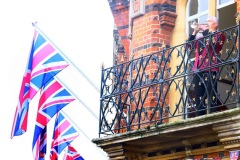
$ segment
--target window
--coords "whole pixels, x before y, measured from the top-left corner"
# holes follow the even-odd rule
[[[196,21],[198,23],[205,23],[208,16],[208,0],[189,0],[187,4],[187,16],[186,21],[187,19],[186,30],[187,35],[191,34],[193,31],[193,30],[190,26],[190,25],[192,21]]]
[[[202,0],[198,2],[200,3],[199,7],[199,11],[201,12],[209,10],[208,9],[208,0]]]
[[[234,3],[234,0],[217,0],[217,8],[219,9],[223,7],[227,6]]]
[[[235,2],[234,4],[234,0],[217,0],[217,15],[219,22],[219,30],[225,29],[232,26],[236,25],[235,15],[237,11],[236,8],[237,8]]]
[[[198,12],[198,1],[194,0],[192,0],[189,2],[189,6],[191,6],[189,9],[189,16],[192,16],[197,14]]]
[[[130,18],[134,18],[144,14],[145,12],[145,0],[130,0]]]
[[[232,0],[218,0],[218,5],[221,5],[229,3],[234,3],[234,1]]]

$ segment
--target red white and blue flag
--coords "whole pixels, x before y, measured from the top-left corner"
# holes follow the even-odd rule
[[[37,115],[36,122],[33,139],[32,147],[33,155],[35,160],[39,160],[39,156],[41,149],[39,145],[41,135],[44,129],[46,128],[47,124],[56,113],[57,113],[63,108],[70,103],[76,99],[54,78],[53,78],[45,84],[41,91],[41,93],[39,102]]]
[[[39,160],[44,160],[45,158],[47,147],[47,127],[45,127],[42,132],[40,136],[39,151]]]
[[[54,47],[39,33],[35,31],[34,35],[30,54],[27,66],[23,78],[19,95],[18,103],[16,109],[12,129],[11,134],[11,138],[21,135],[26,132],[27,128],[28,111],[29,107],[29,103],[43,85],[51,79],[62,70],[69,65]]]
[[[236,150],[234,151],[230,151],[230,160],[238,160],[239,155],[240,151],[240,150]]]
[[[50,155],[50,159],[52,160],[56,160],[63,150],[68,146],[69,146],[72,141],[77,138],[79,134],[75,128],[72,125],[64,116],[61,112],[59,112],[56,117],[56,118],[53,135],[52,140]]]
[[[73,146],[70,145],[66,148],[68,148],[66,152],[65,153],[63,160],[84,160],[84,158],[77,152]]]

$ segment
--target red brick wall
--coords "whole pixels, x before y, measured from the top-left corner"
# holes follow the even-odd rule
[[[129,21],[129,3],[127,3],[121,0],[117,0],[112,3],[110,3],[111,9],[113,15],[114,21],[118,30],[119,35],[122,41],[122,45],[123,45],[126,56],[129,57],[129,41],[128,37]]]
[[[171,32],[175,24],[176,13],[174,11],[170,10],[176,6],[176,2],[168,0],[163,1],[157,0],[146,0],[145,7],[145,14],[134,19],[133,19],[132,42],[132,51],[135,59],[147,55],[163,50],[166,47],[170,46],[171,38]],[[147,113],[148,119],[150,118],[153,111],[157,104],[157,100],[155,96],[153,96],[153,92],[150,90],[148,93],[148,97],[145,101],[143,105]],[[157,63],[150,62],[145,71],[146,75],[148,75],[149,79],[153,78],[154,73],[157,69],[159,67]],[[168,97],[163,100],[161,98],[159,106],[164,106],[163,103],[168,101]],[[152,120],[159,119],[159,113],[156,113]],[[133,77],[137,77],[137,71],[132,73]],[[157,87],[160,88],[160,84],[153,87]],[[134,106],[131,106],[133,111],[135,109]],[[166,119],[168,115],[164,114],[164,116]],[[166,122],[167,120],[162,121]],[[164,103],[167,104],[169,103]]]
[[[175,25],[175,20],[177,16],[175,11],[176,7],[176,0],[145,0],[145,14],[139,16],[129,20],[130,4],[123,0],[113,0],[110,4],[115,23],[125,51],[128,60],[134,59],[143,56],[151,54],[162,50],[166,47],[170,47],[171,37],[171,32]],[[139,105],[138,108],[145,107],[148,116],[150,117],[152,110],[156,106],[157,102],[155,97],[150,95],[153,93],[151,91],[148,93],[148,97],[143,104]],[[156,63],[149,63],[151,64],[147,67],[146,74],[148,74],[149,78],[152,78],[152,74],[158,67]],[[137,76],[137,71],[132,71],[132,78]],[[131,105],[131,110],[134,111],[137,106]],[[132,22],[132,31],[130,28],[129,22]],[[131,40],[128,36],[130,31],[131,31]],[[168,103],[168,97],[164,101]],[[121,60],[121,57],[117,58]],[[160,103],[163,103],[162,99]],[[120,53],[118,56],[121,56]]]
[[[166,0],[162,3],[158,0],[146,0],[145,8],[146,8],[145,12],[147,12],[142,16],[138,17],[133,20],[132,42],[133,54],[134,52],[134,58],[136,58],[156,52],[163,49],[163,47],[171,45],[170,44],[170,40],[171,32],[174,26],[175,26],[175,22],[176,14],[170,10],[170,8],[174,8],[176,6],[176,2],[172,1]],[[161,11],[164,7],[166,10]]]

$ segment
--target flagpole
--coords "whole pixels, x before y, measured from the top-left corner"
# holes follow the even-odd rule
[[[83,76],[99,93],[100,91],[100,89],[85,75],[71,60],[56,46],[43,32],[37,25],[37,22],[33,22],[35,23],[32,23],[32,25],[36,30],[42,34],[43,37],[47,39],[50,43],[54,45],[54,46],[62,55],[66,60],[67,61],[75,67]],[[82,105],[83,103],[83,105],[98,121],[98,117],[84,102],[67,87],[67,84],[66,86],[56,74],[55,77],[73,96],[79,100]],[[91,141],[91,140],[84,131],[79,128],[69,117],[70,116],[67,116],[65,112],[64,113],[62,109],[61,112],[70,120],[71,120],[72,124],[73,122],[75,127],[76,126],[77,129],[82,133],[83,133],[86,138],[90,141]],[[103,156],[105,157],[107,156],[103,154],[103,151],[98,149]],[[91,143],[92,145],[94,144],[92,143]]]
[[[67,59],[67,56],[54,44],[43,32],[37,25],[37,22],[34,22],[33,24],[32,22],[32,26],[42,34],[49,42],[53,44],[56,49],[63,55],[65,59],[75,67],[83,76],[98,92],[100,92],[99,88],[82,72],[68,57]]]
[[[52,44],[53,44],[56,49],[59,50],[59,51],[69,63],[71,63],[84,77],[85,78],[86,78],[89,83],[99,92],[99,91],[92,81],[77,67],[76,66],[73,62],[71,62],[55,44],[45,35],[37,25],[37,22],[31,24],[37,29],[35,30],[38,30],[44,37],[45,38]],[[77,98],[80,102],[81,103],[82,103],[87,110],[97,119],[98,119],[98,117],[84,102],[69,89],[65,83],[63,83],[57,75],[55,76],[69,91],[70,92],[76,97],[74,98]]]
[[[89,137],[88,135],[87,137],[87,135],[82,129],[78,127],[70,117],[62,110],[59,111],[62,113],[66,118],[67,116],[67,120],[68,118],[78,130],[82,133],[83,133],[83,134],[85,137],[86,138],[90,141],[92,141]],[[99,152],[105,157],[107,156],[103,154],[103,151],[98,149]],[[92,145],[94,144],[92,143],[91,143]],[[94,147],[96,147],[95,145]]]
[[[56,75],[55,74],[55,78],[69,91],[73,96],[79,100],[79,102],[92,114],[98,121],[98,118],[96,114],[89,108],[91,107],[89,107],[75,94],[74,93],[74,92],[70,90],[67,86],[68,85],[64,85],[66,84]]]
[[[58,111],[56,116],[57,124],[58,126],[59,124],[59,117],[58,119],[59,114]],[[59,147],[57,147],[57,153],[59,153]],[[59,139],[57,137],[57,143],[59,143]],[[55,130],[54,128],[54,132],[53,132],[55,135]],[[58,156],[57,159],[55,160],[58,160]],[[55,123],[56,123],[56,122],[55,121]],[[54,127],[55,128],[55,125]],[[59,133],[58,134],[59,136]]]

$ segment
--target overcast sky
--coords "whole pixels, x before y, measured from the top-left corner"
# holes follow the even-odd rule
[[[28,129],[26,133],[21,136],[17,136],[10,140],[10,135],[14,116],[24,71],[26,67],[34,31],[33,22],[37,22],[37,25],[54,44],[71,62],[70,66],[63,70],[57,77],[71,92],[77,99],[65,107],[63,111],[75,125],[79,132],[80,136],[72,142],[72,146],[87,160],[107,160],[106,155],[90,141],[94,138],[98,138],[98,120],[95,116],[99,117],[100,94],[93,86],[89,84],[79,71],[82,71],[96,86],[100,88],[101,63],[105,63],[106,68],[112,66],[113,22],[113,18],[107,0],[89,0],[85,1],[71,0],[44,0],[40,1],[32,0],[11,0],[4,1],[0,1],[0,47],[1,61],[0,65],[1,69],[1,81],[0,86],[1,90],[0,95],[1,99],[0,104],[1,108],[0,115],[0,149],[2,157],[8,157],[7,160],[29,160],[33,159],[32,152],[32,145],[33,131],[35,123],[39,94],[36,95],[30,104],[29,112]],[[48,149],[47,160],[49,156],[52,134],[55,117],[48,123]],[[86,107],[91,109],[91,114]],[[85,107],[81,102],[85,102]]]

